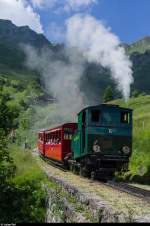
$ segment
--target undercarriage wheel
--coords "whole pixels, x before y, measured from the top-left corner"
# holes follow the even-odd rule
[[[124,163],[123,169],[126,173],[128,170],[128,163]]]
[[[73,164],[70,164],[69,169],[72,173],[74,168]]]
[[[77,165],[74,165],[74,171],[73,169],[74,174],[78,175],[79,174],[79,170]]]
[[[77,174],[76,164],[75,166],[75,164],[71,164],[70,169],[73,174]]]
[[[90,176],[91,180],[94,180],[96,177],[96,173],[93,171],[92,171]]]
[[[86,176],[86,172],[85,167],[80,166],[79,173],[79,175],[85,177]]]
[[[64,163],[64,167],[66,170],[70,170],[70,167],[67,161],[65,159]]]

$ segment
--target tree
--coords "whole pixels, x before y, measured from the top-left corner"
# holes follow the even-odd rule
[[[10,96],[1,89],[0,90],[0,185],[4,184],[7,182],[9,178],[13,176],[15,172],[15,167],[12,159],[10,156],[8,149],[8,140],[7,138],[10,130],[12,126],[13,119],[12,117],[12,113],[7,105],[8,101],[10,100]]]
[[[5,88],[5,90],[1,88],[0,89],[0,129],[3,129],[7,135],[9,134],[11,130],[17,126],[17,122],[16,122],[19,115],[21,109],[21,105],[17,103],[17,101],[12,99],[11,95],[9,93]]]
[[[10,156],[8,149],[8,140],[7,140],[5,131],[2,129],[0,129],[0,185],[2,185],[6,183],[13,175],[14,177],[14,175],[16,168],[14,164],[13,160]]]
[[[113,94],[113,92],[111,86],[109,86],[105,89],[103,97],[103,101],[104,103],[110,101],[114,99]]]
[[[138,97],[140,94],[141,93],[137,90],[133,90],[132,93],[132,97]]]

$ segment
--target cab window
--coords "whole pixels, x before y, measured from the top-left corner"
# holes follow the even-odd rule
[[[91,113],[91,121],[94,122],[99,122],[100,118],[100,111],[98,110],[92,110]]]
[[[129,124],[130,122],[130,117],[129,112],[121,112],[121,123]]]

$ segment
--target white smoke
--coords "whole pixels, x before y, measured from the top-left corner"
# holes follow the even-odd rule
[[[66,40],[68,45],[73,47],[77,47],[79,49],[83,52],[84,56],[89,62],[93,62],[102,65],[102,66],[110,69],[112,77],[115,81],[117,85],[118,90],[122,92],[124,98],[126,102],[130,94],[130,86],[133,81],[132,72],[132,64],[129,59],[125,52],[124,48],[120,46],[120,42],[117,36],[112,33],[109,28],[107,28],[103,25],[101,21],[96,20],[96,19],[89,15],[84,15],[78,14],[68,19],[67,24],[67,29]]]
[[[56,99],[58,104],[57,109],[57,117],[66,118],[66,115],[69,120],[76,120],[76,114],[85,106],[83,102],[83,95],[80,90],[80,80],[83,74],[84,70],[84,59],[77,50],[73,48],[69,49],[63,49],[63,59],[59,59],[54,56],[53,52],[47,49],[43,49],[40,53],[36,51],[33,47],[25,46],[24,49],[27,57],[27,61],[26,63],[29,68],[38,70],[42,76],[42,80],[44,81],[47,91],[52,94],[55,99]]]
[[[101,22],[92,17],[87,15],[83,16],[78,14],[69,19],[66,24],[66,43],[70,46],[67,48],[63,48],[62,52],[56,54],[48,49],[45,49],[38,51],[31,47],[27,46],[24,49],[26,53],[28,67],[39,71],[45,84],[47,90],[57,101],[57,110],[52,113],[51,115],[46,112],[46,120],[50,125],[50,122],[62,123],[67,120],[71,121],[76,119],[76,114],[88,104],[88,101],[80,90],[80,84],[85,70],[87,61],[90,63],[97,63],[110,70],[113,78],[117,85],[118,90],[122,92],[123,95],[126,101],[130,94],[130,86],[133,81],[132,74],[131,63],[128,56],[126,56],[125,51],[120,45],[118,37],[111,33],[110,29],[106,28]]]

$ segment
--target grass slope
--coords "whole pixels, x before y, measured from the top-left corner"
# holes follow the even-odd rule
[[[46,193],[44,188],[43,190],[43,184],[47,184],[48,180],[43,172],[39,167],[36,162],[29,150],[24,150],[20,148],[15,145],[9,145],[9,150],[16,166],[16,175],[12,178],[10,182],[10,186],[5,186],[1,192],[2,196],[1,198],[0,215],[0,221],[5,223],[12,223],[10,222],[19,223],[35,223],[44,222],[45,218],[46,206],[45,207]]]
[[[148,50],[150,50],[150,37],[148,36],[134,43],[127,47],[127,50],[128,54],[131,54],[136,52],[139,53],[143,54],[144,53]]]
[[[114,104],[119,104],[120,106],[132,108],[133,110],[133,151],[132,156],[130,160],[130,163],[129,168],[133,178],[139,178],[140,181],[145,180],[147,181],[150,176],[150,96],[148,95],[146,96],[140,96],[136,98],[132,98],[126,103],[122,100],[117,100],[110,102]],[[137,176],[134,175],[139,175]]]

